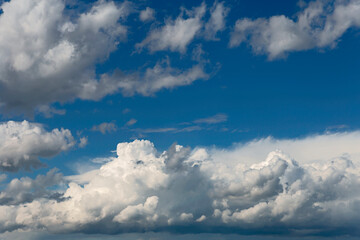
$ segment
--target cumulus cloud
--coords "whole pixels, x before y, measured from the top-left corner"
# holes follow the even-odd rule
[[[52,169],[45,175],[39,175],[34,179],[26,177],[12,179],[11,181],[4,190],[0,192],[0,205],[15,205],[32,201],[39,198],[54,199],[61,199],[61,194],[51,191],[47,190],[47,188],[52,186],[57,185],[62,181],[62,174],[56,169]]]
[[[190,84],[194,81],[208,78],[202,64],[197,64],[187,69],[179,69],[160,62],[145,70],[122,72],[121,65],[109,72],[97,75],[95,69],[96,65],[106,60],[110,54],[118,49],[119,43],[127,39],[127,28],[124,23],[131,10],[129,2],[117,3],[110,1],[100,1],[93,3],[88,11],[71,15],[63,0],[29,0],[13,0],[1,4],[3,12],[0,16],[0,106],[3,112],[32,114],[34,109],[46,117],[51,117],[55,114],[65,114],[66,111],[49,106],[55,102],[67,102],[77,98],[87,100],[99,100],[107,95],[121,92],[126,96],[137,94],[148,96],[162,89],[169,89]],[[150,46],[155,50],[166,49],[184,51],[202,25],[201,20],[205,10],[205,4],[190,11],[182,10],[190,17],[186,19],[180,17],[167,28],[158,32],[168,32],[179,34],[171,39],[152,37],[158,34],[150,34],[148,38],[154,39],[143,41],[143,46]],[[164,45],[155,43],[160,39],[164,39]],[[189,31],[188,26],[194,30]]]
[[[0,216],[0,231],[19,229],[45,229],[52,232],[118,233],[152,231],[175,231],[180,228],[187,232],[206,232],[213,228],[218,231],[275,233],[279,228],[288,233],[311,235],[325,234],[335,231],[342,232],[345,228],[347,233],[357,234],[358,210],[360,202],[360,164],[360,132],[313,136],[302,139],[277,140],[270,138],[257,140],[244,144],[234,145],[231,149],[199,148],[192,149],[173,144],[168,151],[158,152],[150,141],[140,140],[117,144],[117,157],[110,157],[100,168],[78,175],[65,177],[69,186],[61,193],[61,200],[51,198],[46,185],[28,198],[21,197],[19,189],[23,189],[26,182],[40,182],[45,176],[34,179],[13,180],[7,188],[15,191],[5,190],[2,196],[10,196],[12,205],[3,203],[0,209],[5,214]],[[275,148],[286,149],[294,158]],[[27,193],[31,187],[26,187],[23,192]],[[55,172],[49,174],[54,177]]]
[[[115,4],[114,2],[100,1],[94,4],[90,10],[72,18],[66,13],[64,2],[60,0],[42,0],[38,1],[32,0],[13,0],[8,2],[4,2],[1,7],[3,12],[0,16],[0,59],[0,101],[5,109],[13,109],[24,110],[31,109],[57,101],[66,101],[76,98],[94,99],[94,97],[85,94],[89,87],[99,87],[93,83],[98,81],[95,77],[95,64],[105,59],[109,53],[115,50],[118,42],[126,39],[126,27],[119,22],[126,17],[129,12],[127,4]],[[114,92],[115,90],[102,91],[102,96]],[[40,107],[40,111],[46,110]]]
[[[163,27],[152,30],[148,35],[141,43],[137,44],[137,48],[141,49],[147,46],[151,52],[165,50],[178,51],[184,53],[186,50],[188,44],[193,40],[195,36],[201,29],[203,24],[202,19],[206,11],[206,6],[204,3],[198,7],[191,10],[182,9],[181,14],[174,20],[168,19]],[[188,17],[184,19],[184,15]]]
[[[17,171],[20,169],[30,170],[32,168],[37,168],[43,166],[43,162],[42,164],[38,157],[42,157],[49,158],[69,149],[76,144],[70,131],[66,129],[54,129],[48,133],[41,125],[27,122],[28,121],[18,122],[11,121],[0,124],[0,170],[5,171]]]
[[[139,17],[142,22],[146,22],[151,21],[155,19],[155,10],[149,7],[146,7],[146,9],[141,11],[140,12]]]
[[[254,20],[246,18],[238,20],[235,25],[229,45],[233,47],[237,46],[244,42],[249,43],[255,53],[268,55],[269,59],[281,58],[285,56],[290,52],[306,50],[316,48],[334,47],[340,38],[348,29],[360,27],[360,0],[339,1],[335,0],[331,1],[321,0],[317,0],[309,3],[302,11],[298,13],[295,19],[292,19],[283,15],[275,16],[268,18],[259,18]]]
[[[98,131],[102,133],[103,134],[115,132],[117,131],[117,125],[116,127],[115,123],[111,122],[107,123],[109,122],[105,122],[103,123],[102,123],[98,125],[93,126],[91,129],[93,131]]]
[[[200,6],[190,10],[182,8],[179,16],[174,20],[169,18],[165,21],[165,25],[151,30],[146,38],[141,42],[135,46],[141,51],[145,46],[152,52],[167,50],[176,52],[185,53],[189,44],[194,40],[196,36],[201,36],[208,40],[216,40],[216,33],[225,29],[225,19],[230,9],[224,6],[224,2],[219,3],[216,1],[210,11],[210,18],[205,22],[205,15],[208,10],[204,2]]]

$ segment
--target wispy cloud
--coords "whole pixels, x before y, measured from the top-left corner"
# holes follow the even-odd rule
[[[225,127],[221,127],[220,129],[215,126],[217,124],[223,123],[227,121],[228,117],[226,114],[220,114],[220,113],[213,116],[211,116],[206,118],[196,119],[190,122],[185,122],[179,123],[174,126],[165,127],[157,128],[140,128],[130,129],[133,131],[140,133],[181,133],[185,132],[204,131],[229,131],[229,129]],[[211,126],[205,126],[207,125],[213,125]]]
[[[131,126],[135,124],[136,122],[137,124],[137,120],[135,119],[130,119],[126,124],[126,126]]]
[[[117,127],[115,124],[116,123],[110,122],[106,122],[102,123],[98,125],[93,126],[91,129],[91,131],[98,131],[102,133],[103,134],[109,133],[116,132],[118,128]]]
[[[225,122],[228,120],[228,116],[225,114],[217,114],[215,115],[210,117],[198,119],[197,119],[192,122],[199,124],[215,124]]]

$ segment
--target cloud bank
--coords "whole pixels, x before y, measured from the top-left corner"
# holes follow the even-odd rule
[[[229,44],[231,47],[235,47],[244,42],[249,44],[255,53],[268,55],[270,60],[286,56],[290,52],[306,50],[317,48],[335,47],[340,38],[348,29],[360,27],[360,0],[354,0],[345,1],[339,0],[331,1],[321,0],[309,2],[303,10],[299,12],[294,20],[283,15],[275,16],[268,18],[259,18],[254,20],[246,18],[238,20],[234,27]]]
[[[20,122],[8,121],[10,122],[0,123],[0,171],[9,171],[13,172],[22,169],[29,170],[32,168],[37,168],[44,165],[39,159],[39,157],[46,158],[53,157],[61,152],[69,149],[75,145],[74,139],[70,131],[66,129],[54,129],[50,132],[47,131],[39,124],[30,123],[26,121]]]
[[[64,177],[68,184],[64,191],[54,191],[58,195],[51,195],[47,184],[42,188],[35,184],[45,178],[56,179],[48,182],[56,183],[62,177],[53,171],[35,179],[12,180],[8,187],[1,196],[9,196],[1,204],[0,228],[2,232],[17,229],[44,230],[57,233],[81,232],[86,233],[118,233],[151,231],[192,233],[207,232],[248,234],[253,233],[269,233],[303,235],[349,234],[355,236],[359,234],[357,223],[360,219],[357,213],[360,206],[360,151],[358,147],[360,143],[360,132],[312,136],[307,138],[291,140],[261,139],[244,144],[236,145],[229,149],[199,148],[192,149],[173,144],[166,152],[158,152],[150,141],[138,140],[128,143],[119,143],[117,147],[117,157],[110,158],[99,168],[83,174]],[[18,197],[18,193],[7,189],[19,189],[27,181],[34,183],[23,192],[35,192],[28,198]],[[295,159],[282,151],[275,148],[287,150]],[[28,189],[41,189],[36,192]]]

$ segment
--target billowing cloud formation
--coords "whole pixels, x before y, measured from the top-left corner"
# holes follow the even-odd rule
[[[198,7],[194,8],[191,10],[183,9],[180,15],[175,20],[167,19],[164,26],[152,30],[144,40],[136,45],[139,50],[146,47],[152,52],[165,50],[176,51],[181,53],[185,53],[188,45],[190,44],[197,35],[204,35],[207,40],[214,40],[217,33],[225,28],[225,19],[229,9],[225,7],[223,2],[219,3],[215,1],[214,5],[210,11],[210,19],[205,24],[204,17],[207,10],[205,3],[203,3]]]
[[[192,150],[178,145],[173,145],[168,151],[158,153],[151,142],[142,140],[117,144],[117,158],[112,158],[98,169],[79,175],[67,177],[69,184],[60,199],[55,199],[46,194],[32,194],[33,201],[21,200],[11,205],[5,203],[1,206],[0,227],[1,231],[17,229],[46,229],[51,232],[115,233],[146,231],[176,231],[180,229],[184,232],[235,232],[239,233],[260,232],[304,234],[325,234],[335,231],[341,234],[344,229],[347,234],[359,235],[357,223],[360,219],[358,212],[360,201],[360,151],[358,147],[360,143],[360,132],[316,136],[295,140],[286,140],[262,139],[236,146],[229,150],[196,148]],[[279,150],[272,151],[263,159],[263,153],[267,148],[286,148],[299,158],[298,162]],[[258,152],[252,151],[261,148],[266,149]],[[4,194],[10,194],[7,189]]]
[[[93,83],[98,81],[95,79],[94,64],[106,58],[110,52],[116,49],[117,42],[126,39],[126,28],[118,22],[128,15],[127,4],[117,5],[112,2],[101,1],[97,3],[87,12],[81,14],[76,18],[70,18],[64,11],[65,6],[62,0],[13,0],[9,2],[4,2],[1,7],[3,12],[0,16],[0,90],[0,100],[7,109],[25,109],[39,106],[56,101],[65,101],[79,97],[85,99],[94,99],[92,95],[88,95],[88,88],[101,86]],[[108,89],[102,92],[102,96],[111,93],[117,89]]]
[[[113,73],[105,73],[97,76],[95,72],[95,66],[102,61],[106,60],[110,53],[118,49],[118,43],[127,39],[127,28],[123,24],[127,16],[131,11],[128,2],[122,3],[115,3],[111,1],[97,1],[87,12],[70,15],[63,0],[13,0],[2,4],[3,12],[0,17],[0,107],[5,110],[23,113],[32,113],[34,109],[48,117],[57,114],[64,114],[65,110],[58,110],[48,105],[54,102],[66,102],[76,98],[92,100],[98,100],[109,94],[115,93],[121,90],[126,96],[135,94],[150,95],[159,90],[164,88],[168,89],[191,84],[195,80],[208,78],[201,64],[195,65],[187,69],[183,70],[159,63],[152,67],[147,68],[145,72],[124,74],[120,69],[115,69]]]
[[[17,171],[20,169],[30,170],[32,168],[37,168],[43,165],[40,161],[38,157],[52,157],[63,151],[65,151],[74,146],[75,142],[70,131],[66,129],[54,129],[50,132],[46,131],[41,125],[30,123],[26,121],[20,122],[9,121],[5,123],[0,123],[0,170],[5,171]]]
[[[283,15],[271,17],[267,19],[263,18],[252,20],[247,18],[238,20],[235,25],[230,42],[230,46],[234,47],[239,45],[243,42],[248,42],[255,53],[268,55],[269,59],[284,57],[289,52],[305,50],[315,48],[334,47],[337,43],[338,39],[350,28],[356,28],[360,27],[360,0],[354,0],[345,1],[337,0],[329,1],[323,0],[318,0],[309,3],[302,11],[297,14],[296,20],[293,20]]]

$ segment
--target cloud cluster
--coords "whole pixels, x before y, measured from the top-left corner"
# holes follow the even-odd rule
[[[127,96],[135,94],[150,95],[163,88],[167,89],[191,84],[195,80],[208,78],[200,63],[188,69],[179,69],[160,62],[142,72],[125,73],[120,70],[120,66],[108,73],[97,75],[96,70],[96,65],[106,60],[111,52],[118,50],[119,44],[127,39],[127,28],[124,23],[131,10],[129,2],[117,3],[110,1],[98,1],[90,5],[90,10],[75,14],[69,10],[63,0],[13,0],[1,4],[2,12],[0,20],[0,106],[4,112],[9,111],[13,113],[32,113],[34,109],[48,117],[57,114],[65,114],[64,110],[56,109],[48,105],[55,102],[66,102],[77,98],[91,100],[99,100],[105,96],[121,91]],[[147,13],[143,15],[143,20],[150,18],[151,9],[147,9]]]
[[[236,146],[231,149],[212,149],[198,148],[192,149],[174,144],[166,151],[159,153],[151,142],[143,140],[117,144],[117,157],[108,159],[100,168],[78,175],[65,177],[69,186],[55,198],[50,196],[46,185],[28,198],[18,197],[17,190],[12,191],[8,189],[22,189],[23,182],[38,182],[47,177],[54,176],[55,172],[33,180],[25,179],[12,181],[3,195],[10,196],[0,207],[4,215],[0,216],[0,231],[19,229],[44,229],[53,232],[116,233],[154,231],[211,232],[264,233],[270,232],[312,235],[325,234],[335,231],[341,234],[343,230],[354,235],[359,234],[357,224],[360,219],[357,213],[360,206],[360,152],[358,147],[360,143],[360,132],[315,136],[302,139],[288,140],[262,139]],[[265,150],[277,147],[290,150],[300,159],[295,160],[280,150],[271,151],[267,156],[262,157]],[[335,146],[345,146],[349,142],[349,147],[341,149]],[[266,149],[258,152],[252,150],[261,148]]]
[[[129,14],[127,4],[116,4],[112,2],[100,1],[94,4],[90,10],[75,17],[71,17],[66,13],[64,1],[58,0],[42,0],[38,1],[32,0],[13,0],[9,2],[4,2],[1,7],[3,12],[0,16],[0,31],[1,35],[0,42],[0,76],[0,101],[5,108],[22,110],[30,109],[56,101],[67,101],[79,97],[85,99],[95,99],[115,91],[117,89],[91,89],[101,91],[101,96],[92,96],[87,94],[91,87],[101,88],[101,84],[96,85],[94,65],[107,57],[109,53],[115,50],[118,42],[126,39],[126,27],[118,22]]]
[[[204,2],[198,7],[196,7],[191,10],[186,9],[182,9],[181,13],[175,20],[169,19],[165,22],[165,25],[158,28],[153,29],[144,40],[136,45],[139,50],[140,50],[146,47],[152,52],[167,50],[176,52],[185,53],[189,44],[193,41],[196,36],[201,35],[205,36],[206,39],[211,40],[216,39],[216,33],[225,29],[225,19],[229,10],[228,8],[224,6],[224,2],[215,2],[213,7],[210,10],[210,19],[206,22],[204,21],[204,17],[207,11],[207,7]]]
[[[66,129],[54,129],[50,132],[46,131],[42,125],[30,123],[26,121],[20,122],[8,121],[10,122],[0,123],[0,171],[17,171],[21,169],[29,170],[32,168],[37,168],[44,165],[42,164],[38,157],[51,157],[69,149],[75,145],[74,139],[70,131]]]
[[[354,0],[345,1],[337,0],[330,1],[322,0],[317,0],[308,3],[306,7],[298,13],[295,20],[283,15],[273,16],[269,18],[259,18],[254,20],[246,18],[236,21],[229,45],[233,47],[237,46],[244,42],[249,43],[255,53],[268,55],[269,59],[272,59],[284,57],[289,52],[306,50],[316,48],[335,47],[339,39],[349,28],[356,28],[360,27],[360,0]]]

